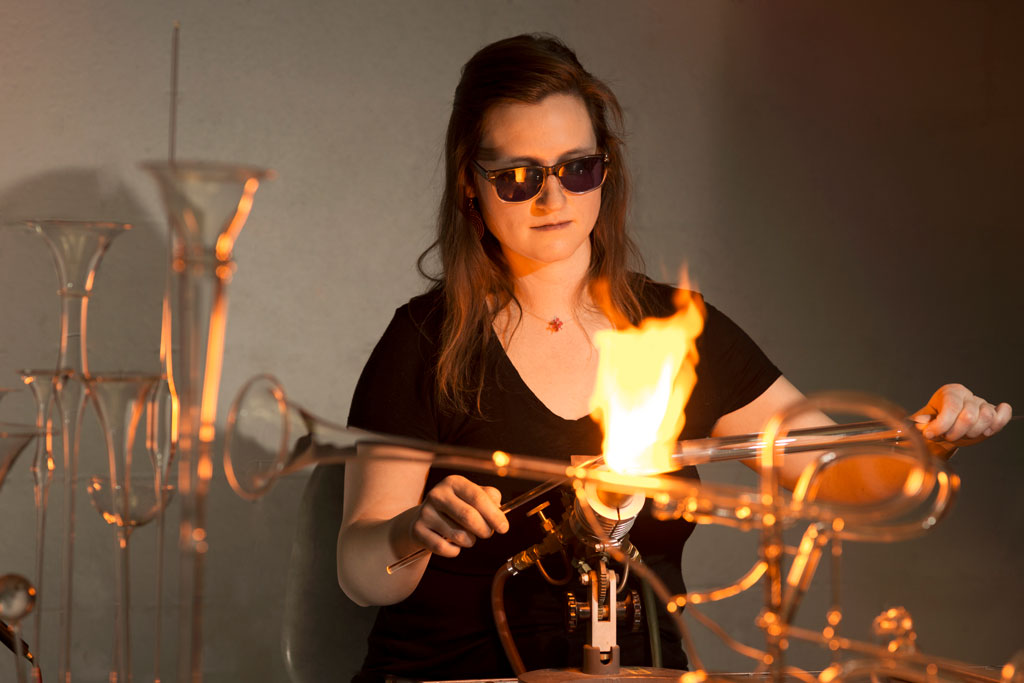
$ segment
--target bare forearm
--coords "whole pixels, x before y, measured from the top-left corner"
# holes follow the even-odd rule
[[[817,501],[850,504],[868,504],[889,499],[897,495],[903,487],[913,466],[907,461],[885,456],[860,456],[836,462],[818,475],[814,493],[808,497]],[[781,483],[790,490],[795,490],[799,476],[799,470],[788,462],[789,467],[784,467]],[[810,453],[806,456],[819,457],[819,453]],[[813,459],[807,458],[804,467]]]
[[[427,557],[393,574],[387,574],[386,567],[407,554],[421,548],[413,542],[408,533],[408,528],[416,513],[415,507],[388,520],[364,520],[342,527],[338,537],[337,558],[338,581],[343,591],[356,603],[364,606],[394,604],[406,598],[415,590],[426,567]]]

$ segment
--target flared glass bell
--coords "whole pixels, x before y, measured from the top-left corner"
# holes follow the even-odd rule
[[[88,374],[88,360],[86,339],[88,302],[102,258],[116,237],[132,228],[131,224],[102,221],[27,220],[22,223],[44,239],[54,260],[58,281],[58,294],[61,298],[60,339],[57,369],[69,368],[81,374]]]
[[[223,261],[230,260],[234,243],[246,221],[252,206],[253,196],[262,180],[273,178],[273,171],[248,166],[207,162],[147,162],[141,166],[157,180],[172,231],[190,259],[209,254]]]

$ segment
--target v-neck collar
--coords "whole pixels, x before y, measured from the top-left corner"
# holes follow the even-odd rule
[[[499,362],[505,365],[510,375],[518,386],[518,388],[535,408],[552,417],[565,423],[578,424],[590,419],[590,413],[585,414],[578,418],[565,418],[553,412],[533,391],[523,379],[518,370],[507,354],[496,334],[490,339],[495,353],[499,354]]]

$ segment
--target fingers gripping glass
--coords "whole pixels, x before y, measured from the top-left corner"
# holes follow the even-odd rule
[[[532,199],[539,195],[549,174],[557,177],[565,191],[574,194],[584,194],[599,188],[605,180],[609,159],[608,154],[595,154],[568,160],[552,166],[525,166],[488,171],[475,161],[471,162],[476,171],[493,185],[500,200],[507,203],[521,203]]]

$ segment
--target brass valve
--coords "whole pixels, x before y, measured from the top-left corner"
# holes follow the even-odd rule
[[[550,501],[545,501],[527,512],[527,516],[538,515],[542,528],[548,533],[553,533],[555,528],[554,522],[544,514],[544,510],[550,505]]]

